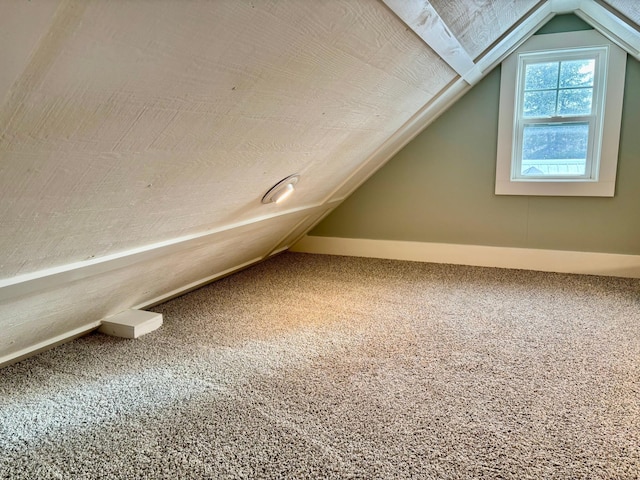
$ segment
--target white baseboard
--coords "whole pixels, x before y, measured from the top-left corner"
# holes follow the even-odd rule
[[[631,255],[591,252],[566,251],[471,245],[415,242],[387,240],[355,239],[333,237],[305,236],[290,249],[295,252],[354,256],[453,264],[490,267],[532,270],[565,273],[600,275],[633,278],[640,278],[640,255]]]

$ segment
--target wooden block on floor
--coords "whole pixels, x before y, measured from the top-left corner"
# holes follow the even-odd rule
[[[163,322],[162,314],[140,310],[127,310],[111,317],[103,321],[98,331],[105,334],[125,338],[136,338],[155,330],[161,326]]]

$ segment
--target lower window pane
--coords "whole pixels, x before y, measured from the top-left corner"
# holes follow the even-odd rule
[[[524,177],[565,176],[583,176],[586,172],[587,149],[589,133],[589,124],[585,122],[578,123],[542,124],[525,125],[523,135],[523,148],[520,175]]]

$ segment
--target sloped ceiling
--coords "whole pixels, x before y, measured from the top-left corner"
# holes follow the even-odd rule
[[[0,3],[0,100],[0,365],[95,326],[104,318],[128,308],[144,306],[257,261],[287,247],[343,199],[401,146],[400,132],[411,127],[415,133],[450,102],[463,74],[435,45],[430,46],[389,3],[375,0],[190,0],[138,0],[126,2],[103,0],[8,0]],[[463,54],[473,60],[501,41],[509,43],[509,31],[546,3],[533,0],[418,1],[417,6],[436,12],[435,21]],[[293,172],[301,175],[294,198],[282,205],[262,205],[261,198],[272,185]],[[637,22],[640,14],[635,1],[609,0],[610,5]]]
[[[414,112],[416,105],[424,104],[455,76],[451,69],[399,23],[384,5],[376,2],[238,1],[92,1],[62,2],[44,30],[5,99],[1,112],[2,192],[3,215],[12,234],[1,238],[2,270],[5,277],[102,256],[143,245],[205,231],[279,211],[258,201],[270,186],[287,175],[298,172],[302,176],[296,201],[297,206],[321,203],[351,171]],[[24,8],[40,9],[39,3]]]
[[[640,2],[627,0],[606,0],[606,4],[608,4],[615,9],[632,21],[636,23],[636,26],[640,21]]]

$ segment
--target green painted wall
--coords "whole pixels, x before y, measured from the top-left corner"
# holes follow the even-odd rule
[[[495,69],[392,159],[315,228],[309,235],[354,238],[397,240],[632,254],[640,254],[640,88],[640,63],[628,57],[616,193],[614,198],[573,197],[499,196],[494,195],[496,148],[500,76],[500,68]]]
[[[577,16],[573,14],[564,14],[555,16],[535,33],[536,35],[541,34],[559,33],[562,32],[588,30],[592,30],[593,27]]]

